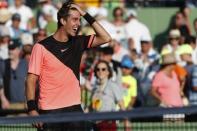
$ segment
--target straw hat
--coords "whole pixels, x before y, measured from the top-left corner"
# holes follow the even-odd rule
[[[179,38],[181,35],[180,31],[177,29],[172,29],[169,33],[169,38]]]
[[[168,53],[170,54],[166,54],[162,56],[162,63],[160,64],[165,65],[174,64],[178,61],[176,61],[176,57],[175,57],[174,53]]]
[[[4,8],[0,9],[0,23],[5,23],[10,19],[12,15],[8,9],[7,8]]]

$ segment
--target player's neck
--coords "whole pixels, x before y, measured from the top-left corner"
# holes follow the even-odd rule
[[[68,37],[64,30],[60,29],[58,30],[57,30],[53,36],[57,41],[63,42],[67,42],[69,38]]]

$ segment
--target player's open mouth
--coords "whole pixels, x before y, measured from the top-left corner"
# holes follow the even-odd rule
[[[74,32],[77,32],[78,28],[73,28]]]

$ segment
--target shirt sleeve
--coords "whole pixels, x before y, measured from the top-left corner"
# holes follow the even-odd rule
[[[136,97],[137,95],[137,80],[135,79],[131,81],[133,82],[132,83],[130,89],[132,89],[131,92],[131,96]]]
[[[89,35],[87,36],[80,36],[78,40],[80,42],[78,43],[82,43],[80,45],[82,50],[85,50],[92,47],[92,44],[95,37],[95,35]]]
[[[157,74],[156,74],[152,82],[152,88],[157,90],[161,85],[161,80],[159,75]]]
[[[43,53],[44,49],[43,51],[44,47],[40,44],[35,44],[32,51],[29,63],[28,73],[37,74],[35,75],[40,75],[40,74],[42,67],[44,52]]]
[[[115,84],[112,84],[113,92],[115,99],[116,103],[117,102],[123,99],[123,95],[121,91],[121,88]]]

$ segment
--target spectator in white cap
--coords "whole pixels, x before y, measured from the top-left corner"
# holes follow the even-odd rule
[[[20,37],[22,45],[32,45],[33,43],[33,38],[32,34],[28,33],[24,33],[20,35],[22,36]]]
[[[57,9],[53,4],[51,0],[40,0],[38,1],[40,6],[40,10],[39,10],[37,15],[38,17],[38,24],[39,28],[43,29],[47,25],[47,21],[44,17],[45,13],[49,14],[47,13],[50,12],[50,14],[55,22],[57,22]],[[42,11],[45,10],[44,12]],[[49,10],[51,11],[46,11]]]
[[[146,36],[150,37],[151,36],[149,31],[148,27],[139,21],[137,19],[137,15],[136,11],[132,10],[128,10],[127,13],[128,16],[127,17],[128,21],[126,25],[126,32],[129,42],[129,49],[136,49],[139,54],[141,51],[141,46],[140,41],[142,37],[148,37]]]
[[[155,74],[159,67],[157,62],[160,57],[158,53],[154,50],[152,45],[152,41],[151,37],[144,37],[146,36],[142,37],[140,41],[141,45],[141,53],[139,56],[139,60],[138,58],[135,62],[134,60],[136,66],[138,70],[139,89],[139,96],[138,96],[140,104],[143,106],[150,106],[155,104],[152,97],[148,94],[151,92],[149,92],[151,87],[151,83]]]
[[[178,47],[179,48],[181,43],[180,42],[181,33],[180,32],[178,29],[171,29],[169,33],[168,39],[168,43],[162,47],[162,51],[164,49],[168,49],[170,52],[175,54],[176,58],[177,61],[179,65],[183,65],[183,61],[182,63],[179,55],[177,51],[178,51]]]
[[[141,54],[142,58],[146,59],[148,63],[151,63],[158,59],[159,57],[158,53],[153,49],[152,41],[151,37],[147,36],[143,36],[141,39],[140,44],[141,42]]]
[[[45,21],[47,22],[44,28],[46,29],[48,35],[49,35],[56,31],[57,27],[56,21],[53,19],[53,7],[52,6],[47,4],[48,5],[44,5],[42,9],[43,16]]]
[[[185,62],[185,66],[184,67],[187,71],[186,81],[184,89],[185,89],[186,95],[188,95],[189,101],[191,105],[197,105],[197,92],[196,94],[197,88],[197,65],[194,65],[192,59],[192,54],[193,50],[191,46],[188,44],[183,44],[183,46],[182,44],[178,50],[178,52],[182,60],[183,61]]]
[[[180,44],[180,39],[181,35],[179,30],[177,29],[172,29],[171,31],[170,29],[169,36],[169,43],[173,49],[173,50],[177,50],[177,49],[181,43]]]
[[[22,58],[27,60],[27,62],[29,62],[31,53],[33,46],[33,38],[32,34],[28,33],[23,33],[21,36],[22,50],[21,54]]]

